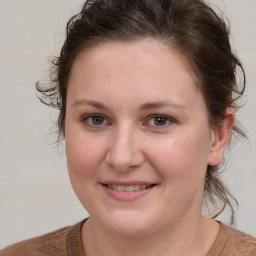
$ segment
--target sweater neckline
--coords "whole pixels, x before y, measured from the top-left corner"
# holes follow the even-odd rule
[[[223,250],[226,243],[227,237],[227,226],[224,224],[220,222],[219,221],[220,227],[220,229],[217,237],[213,245],[210,250],[207,254],[206,256],[220,256]]]
[[[88,218],[76,224],[72,227],[68,233],[66,242],[67,248],[67,252],[68,256],[75,256],[73,255],[80,256],[85,256],[82,241],[81,231],[83,225]],[[210,250],[207,254],[206,256],[220,256],[222,252],[226,242],[227,238],[227,226],[219,221],[220,225],[220,229],[217,237],[213,245]]]
[[[70,256],[75,256],[73,255],[80,256],[85,256],[82,241],[81,231],[83,225],[87,219],[86,219],[82,221],[73,226],[68,233],[66,242],[67,250],[67,255]]]

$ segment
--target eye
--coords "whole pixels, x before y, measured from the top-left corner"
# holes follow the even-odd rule
[[[156,126],[161,126],[166,125],[166,124],[169,120],[165,117],[159,116],[156,117],[155,118],[154,116],[153,121]]]
[[[173,119],[167,116],[163,115],[154,115],[150,116],[150,117],[146,123],[147,124],[152,127],[157,127],[162,128],[167,127],[176,121],[173,120]]]
[[[89,114],[91,115],[86,115],[86,116],[82,118],[82,121],[86,124],[90,126],[101,126],[99,127],[104,126],[109,124],[109,123],[104,116],[99,115],[95,114]]]

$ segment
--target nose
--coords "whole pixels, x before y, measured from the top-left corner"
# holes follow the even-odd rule
[[[110,141],[110,146],[107,153],[106,158],[107,163],[113,168],[118,171],[122,171],[123,172],[131,170],[137,168],[143,164],[144,160],[144,154],[142,149],[142,145],[140,136],[139,131],[136,131],[136,128],[130,128],[127,126],[117,128],[112,134]]]

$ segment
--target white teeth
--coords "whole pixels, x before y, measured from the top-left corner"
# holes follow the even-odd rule
[[[139,185],[135,185],[134,188],[135,191],[137,191],[141,189],[141,186]]]
[[[126,186],[125,188],[124,186],[125,191],[130,192],[128,191],[133,191],[133,186]]]
[[[147,188],[151,186],[149,185],[131,185],[127,186],[113,185],[108,184],[107,186],[110,188],[111,188],[118,191],[122,191],[129,192],[142,190]]]

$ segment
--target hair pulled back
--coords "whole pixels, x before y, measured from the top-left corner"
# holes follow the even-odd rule
[[[59,57],[52,58],[51,79],[50,84],[37,83],[36,86],[42,102],[59,110],[57,125],[58,131],[58,141],[65,136],[65,124],[66,100],[69,77],[74,59],[81,51],[105,42],[117,41],[126,42],[132,42],[148,38],[155,39],[176,49],[185,56],[196,78],[196,84],[202,93],[208,111],[209,123],[212,127],[220,127],[226,116],[226,107],[232,107],[236,110],[240,107],[238,101],[244,92],[245,84],[245,75],[242,65],[236,55],[232,52],[229,40],[229,31],[223,19],[216,14],[203,0],[87,0],[83,6],[81,12],[72,17],[69,21],[66,28],[66,38]],[[206,176],[204,192],[204,201],[213,203],[214,209],[214,217],[218,216],[226,206],[231,206],[231,224],[234,218],[234,211],[230,199],[234,199],[219,177],[220,166],[208,166]],[[232,133],[246,136],[240,127],[235,123]],[[238,67],[242,72],[243,79],[240,84],[237,75]]]

